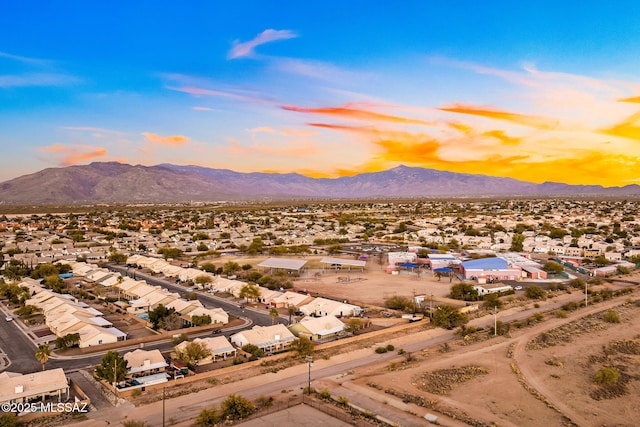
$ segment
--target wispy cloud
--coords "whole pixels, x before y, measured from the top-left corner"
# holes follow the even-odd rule
[[[11,54],[4,52],[0,52],[0,58],[4,58],[26,64],[41,66],[46,66],[51,64],[51,61],[37,58],[33,58],[27,57]]]
[[[239,93],[229,92],[231,91],[214,90],[205,88],[188,86],[186,87],[165,86],[166,89],[189,94],[193,96],[210,96],[230,99],[239,100],[245,102],[264,104],[273,102],[267,99]],[[194,109],[204,109],[201,107],[194,107]]]
[[[450,106],[442,107],[438,109],[444,111],[465,114],[485,117],[495,119],[504,120],[526,126],[547,130],[556,128],[558,125],[558,120],[539,116],[527,115],[503,111],[486,107],[473,106],[457,103]]]
[[[237,40],[233,42],[233,46],[227,55],[228,59],[233,59],[245,57],[250,57],[254,55],[254,51],[256,47],[270,42],[289,39],[298,37],[296,33],[290,30],[280,30],[268,29],[260,33],[253,39],[245,42],[241,42]]]
[[[0,75],[0,88],[26,87],[45,86],[66,86],[76,84],[82,81],[78,78],[70,75],[51,73],[30,73],[32,74],[12,75]]]
[[[47,153],[48,160],[51,161],[52,158],[59,166],[68,166],[85,162],[106,156],[107,152],[107,148],[84,145],[66,145],[56,144],[54,145],[39,147],[40,152]]]
[[[161,136],[157,134],[148,132],[143,132],[142,134],[148,142],[155,144],[170,146],[178,146],[183,145],[189,142],[190,138],[181,135]]]
[[[286,105],[281,107],[283,110],[304,113],[308,113],[328,115],[351,119],[370,121],[385,121],[402,124],[432,125],[433,122],[417,119],[379,113],[362,109],[341,107],[311,108]]]

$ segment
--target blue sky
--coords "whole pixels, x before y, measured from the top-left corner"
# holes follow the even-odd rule
[[[633,2],[459,2],[410,1],[394,4],[359,1],[343,2],[186,2],[147,1],[125,2],[9,2],[0,17],[0,181],[45,169],[106,160],[148,165],[163,163],[189,164],[242,171],[298,172],[311,176],[333,177],[387,169],[400,164],[461,172],[511,177],[536,182],[551,181],[612,186],[640,183],[637,160],[640,156],[640,6]]]

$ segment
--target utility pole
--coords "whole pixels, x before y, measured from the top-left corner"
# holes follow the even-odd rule
[[[308,395],[312,394],[311,393],[311,368],[313,365],[313,357],[311,356],[306,356],[306,360],[308,365]]]
[[[587,287],[588,285],[586,280],[585,282],[585,307],[587,307],[588,301],[588,296]]]
[[[163,386],[162,399],[162,426],[165,427],[165,392],[166,388],[164,387]]]
[[[494,336],[497,336],[497,306],[494,306]]]

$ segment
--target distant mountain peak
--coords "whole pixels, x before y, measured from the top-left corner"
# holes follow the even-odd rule
[[[0,204],[84,204],[107,203],[152,203],[209,202],[224,200],[323,199],[483,197],[501,198],[518,196],[525,197],[555,196],[564,197],[587,196],[632,197],[640,196],[639,185],[609,188],[551,183],[537,184],[514,179],[459,173],[399,165],[389,170],[328,179],[307,177],[296,173],[243,173],[225,169],[215,169],[197,166],[165,164],[153,166],[132,165],[115,162],[94,162],[88,165],[79,165],[62,168],[50,168],[0,183]]]

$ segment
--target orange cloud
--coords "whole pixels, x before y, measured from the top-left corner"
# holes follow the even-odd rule
[[[438,108],[442,111],[486,117],[501,120],[503,120],[539,129],[548,130],[555,129],[558,125],[558,121],[554,119],[537,116],[519,114],[496,110],[484,107],[484,108],[457,103],[450,106]]]
[[[601,133],[613,136],[636,140],[640,140],[640,112],[629,117],[622,122],[610,128],[605,129],[601,130]]]
[[[513,137],[506,135],[505,131],[499,130],[494,130],[490,131],[484,132],[480,135],[487,137],[493,138],[497,140],[504,145],[518,145],[523,141],[522,138]]]
[[[282,106],[281,108],[287,111],[292,111],[304,113],[331,115],[339,117],[359,120],[380,121],[385,121],[406,124],[431,125],[434,123],[422,120],[383,114],[361,109],[348,108],[342,107],[314,108],[310,108],[294,106]]]
[[[57,158],[57,163],[61,166],[68,166],[89,161],[100,157],[104,157],[107,153],[106,148],[80,145],[66,146],[57,144],[55,145],[40,147],[39,150],[48,153],[52,154],[54,158]]]
[[[618,99],[619,102],[640,103],[640,96],[635,96],[637,97],[630,97],[626,98]]]
[[[154,133],[144,132],[142,134],[146,140],[152,143],[157,144],[171,146],[179,146],[187,143],[191,140],[188,137],[180,135],[166,136],[164,137]]]

